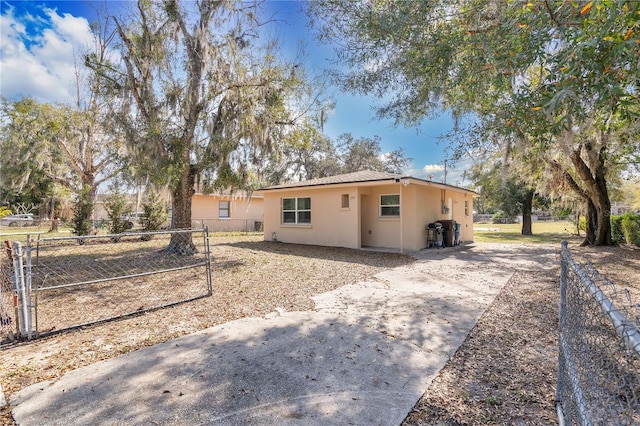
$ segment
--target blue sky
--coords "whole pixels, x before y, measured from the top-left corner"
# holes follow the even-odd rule
[[[74,53],[91,43],[89,25],[95,15],[94,6],[97,2],[81,1],[0,1],[0,94],[8,99],[30,96],[42,102],[74,103]],[[438,136],[452,128],[452,121],[447,114],[442,114],[439,118],[425,122],[418,128],[394,127],[392,120],[376,120],[373,107],[377,102],[374,98],[343,93],[337,87],[329,87],[326,95],[335,101],[336,105],[323,131],[334,140],[341,134],[350,133],[355,137],[367,137],[380,136],[383,150],[387,152],[402,147],[408,157],[413,158],[413,163],[407,173],[422,178],[432,175],[434,181],[443,181],[443,163],[446,154],[444,142],[438,143]],[[298,1],[280,1],[268,0],[266,7],[275,20],[272,31],[281,41],[283,54],[292,59],[299,58],[299,44],[304,43],[306,55],[302,58],[308,70],[319,77],[325,69],[332,67],[333,48],[317,43],[307,23]],[[469,165],[469,160],[448,167],[447,183],[462,185],[468,184],[461,175]],[[108,1],[107,5],[110,10],[121,7],[128,2]]]

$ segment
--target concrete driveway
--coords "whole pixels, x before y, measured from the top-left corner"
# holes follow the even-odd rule
[[[549,247],[478,244],[440,250],[432,249],[413,254],[419,259],[412,264],[385,271],[368,281],[342,287],[314,298],[317,310],[304,312],[276,312],[264,318],[249,318],[231,322],[69,372],[58,380],[38,383],[13,395],[10,401],[16,422],[22,425],[61,424],[209,424],[399,425],[438,372],[461,344],[480,316],[516,270],[550,268],[555,265],[555,250]]]

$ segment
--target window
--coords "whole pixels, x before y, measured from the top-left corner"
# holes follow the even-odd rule
[[[230,216],[230,201],[219,201],[219,218],[229,218]]]
[[[465,208],[464,206],[465,212],[465,216],[469,216],[469,210],[468,206],[469,208],[468,200],[465,200]]]
[[[309,197],[305,197],[301,198],[282,198],[282,224],[306,224],[311,223],[311,201]]]
[[[399,194],[395,194],[391,195],[380,195],[380,216],[385,217],[394,217],[400,215],[400,198]]]
[[[349,208],[349,194],[342,194],[341,203],[341,207],[344,208]]]

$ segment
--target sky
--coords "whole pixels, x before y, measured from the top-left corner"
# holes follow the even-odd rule
[[[23,96],[32,97],[41,102],[73,104],[74,100],[74,54],[91,45],[92,37],[89,26],[95,16],[94,1],[0,1],[0,95],[9,99],[18,99]],[[335,141],[340,134],[349,133],[355,138],[380,136],[383,153],[403,147],[406,156],[413,159],[409,169],[403,172],[412,176],[425,179],[429,177],[438,182],[444,181],[444,162],[447,155],[444,142],[439,142],[438,137],[452,128],[453,122],[446,112],[434,120],[426,120],[417,128],[394,127],[392,120],[377,120],[373,107],[380,101],[372,97],[344,93],[337,87],[327,87],[327,96],[335,102],[335,107],[324,128],[324,133]],[[272,33],[281,40],[281,53],[292,60],[300,58],[299,43],[305,44],[305,54],[302,58],[309,73],[319,76],[327,69],[335,68],[333,47],[319,44],[307,23],[299,1],[292,0],[284,1],[268,0],[265,6],[274,19]],[[456,163],[447,162],[447,183],[455,185],[467,185],[462,173],[471,165],[469,160]],[[127,3],[118,1],[106,1],[110,12]]]

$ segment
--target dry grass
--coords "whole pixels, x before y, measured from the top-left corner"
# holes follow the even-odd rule
[[[0,381],[7,397],[30,384],[59,377],[68,371],[134,350],[242,317],[260,316],[282,308],[290,311],[314,309],[310,296],[365,279],[383,270],[411,262],[407,256],[343,249],[262,242],[260,237],[234,237],[215,240],[212,249],[214,261],[214,296],[134,317],[61,334],[32,342],[5,346],[0,352]],[[531,424],[552,424],[556,422],[554,400],[557,353],[557,332],[558,280],[556,272],[517,272],[481,319],[458,351],[435,379],[405,421],[406,425]],[[580,262],[587,258],[620,285],[636,289],[640,264],[640,251],[627,248],[592,249],[571,247]],[[0,422],[11,423],[10,407],[4,407]]]
[[[540,425],[557,424],[555,405],[559,294],[559,273],[527,272],[522,271],[516,273],[480,319],[463,344],[435,379],[405,420],[404,425],[440,425],[444,426],[485,424],[496,425]],[[636,302],[640,300],[640,285],[638,279],[640,268],[640,250],[628,246],[599,248],[570,246],[571,254],[578,263],[591,262],[600,272],[614,281],[617,287],[629,289]]]
[[[335,248],[264,242],[261,236],[212,237],[213,296],[137,316],[80,329],[29,342],[3,346],[0,352],[0,382],[7,398],[18,390],[37,382],[60,377],[66,372],[109,358],[239,318],[261,316],[280,309],[291,311],[309,310],[313,308],[311,296],[366,279],[383,270],[412,262],[412,258],[402,255]],[[4,407],[0,422],[11,423],[10,407]],[[73,315],[69,311],[60,310],[60,315]]]
[[[487,311],[482,316],[463,344],[436,378],[405,421],[404,425],[444,425],[506,424],[546,425],[555,423],[555,407],[554,402],[557,365],[557,320],[558,306],[557,275],[553,273],[517,272],[511,279]]]

